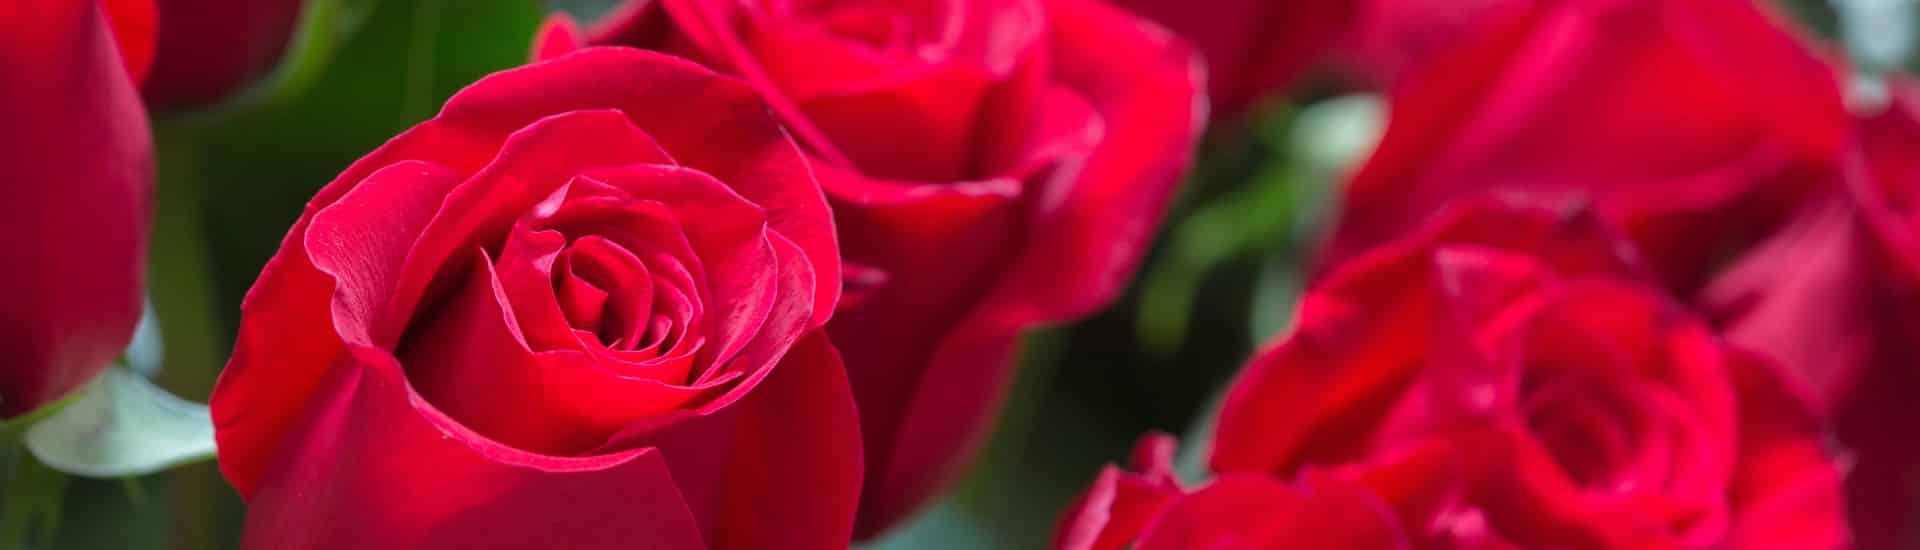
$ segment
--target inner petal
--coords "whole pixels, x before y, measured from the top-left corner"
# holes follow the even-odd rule
[[[572,243],[561,256],[554,272],[556,292],[573,328],[593,334],[597,341],[615,347],[617,341],[633,338],[624,330],[632,326],[631,319],[647,317],[652,289],[644,264],[624,249],[597,236],[587,236]]]
[[[1523,382],[1522,409],[1529,427],[1572,480],[1581,486],[1604,491],[1631,489],[1626,472],[1636,456],[1635,447],[1644,443],[1640,437],[1636,415],[1622,411],[1614,393],[1578,376],[1560,376],[1541,382],[1531,376]]]
[[[556,285],[556,292],[559,303],[568,320],[570,326],[592,332],[604,339],[607,332],[604,323],[609,294],[583,278],[566,263],[555,273],[561,279]]]

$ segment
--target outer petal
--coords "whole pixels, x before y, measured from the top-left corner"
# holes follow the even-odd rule
[[[278,448],[342,347],[340,326],[358,327],[364,335],[371,313],[380,307],[415,238],[436,213],[446,191],[459,180],[440,167],[421,162],[401,162],[377,171],[330,205],[317,197],[283,242],[280,252],[269,262],[242,305],[242,323],[234,353],[220,377],[211,398],[222,471],[243,497],[252,495],[274,448]]]
[[[1338,53],[1343,70],[1377,83],[1388,84],[1424,68],[1426,62],[1463,43],[1513,10],[1528,8],[1528,0],[1359,0],[1344,50]]]
[[[153,0],[100,0],[100,4],[104,10],[121,54],[121,60],[136,87],[147,80],[153,65],[156,46],[156,35],[158,31],[157,10]]]
[[[1868,367],[1878,328],[1868,313],[1873,292],[1865,231],[1855,216],[1855,209],[1841,198],[1829,196],[1810,203],[1784,228],[1721,274],[1703,294],[1703,301],[1725,324],[1728,339],[1767,354],[1794,371],[1795,377],[1814,388],[1822,410],[1831,410]]]
[[[1540,193],[1590,193],[1602,213],[1627,227],[1672,283],[1691,293],[1710,266],[1711,250],[1737,243],[1776,224],[1817,179],[1808,175],[1826,169],[1845,140],[1846,115],[1832,69],[1747,0],[1635,0],[1610,2],[1541,2],[1513,17],[1507,17],[1392,91],[1392,117],[1379,148],[1348,185],[1343,215],[1330,256],[1336,260],[1393,237],[1452,198],[1487,189],[1527,189]]]
[[[1053,547],[1060,550],[1120,550],[1133,543],[1146,528],[1156,521],[1167,507],[1185,493],[1174,476],[1172,458],[1176,441],[1169,435],[1154,433],[1144,437],[1136,445],[1133,467],[1137,472],[1128,472],[1114,466],[1104,468],[1090,489],[1067,508],[1057,528]]]
[[[817,330],[792,348],[771,375],[752,392],[730,407],[634,441],[663,451],[676,479],[680,481],[714,549],[789,548],[827,550],[845,549],[849,543],[862,475],[858,417],[839,357],[824,333]]]
[[[0,418],[16,415],[57,398],[91,379],[122,352],[140,315],[150,216],[151,148],[147,121],[105,15],[97,2],[68,0],[11,0],[0,4],[0,101],[0,182],[0,201],[10,212],[0,219],[0,255],[10,259],[10,268],[0,271],[0,287],[8,291],[0,313],[0,349],[8,358],[0,369]]]
[[[214,100],[239,88],[275,64],[293,31],[304,0],[158,0],[160,12],[158,42],[152,73],[142,88],[148,99],[158,104],[176,105]]]
[[[573,18],[563,13],[556,13],[548,17],[537,31],[532,43],[531,60],[537,62],[553,59],[585,47],[585,43],[577,24]]]
[[[1138,550],[1178,550],[1200,548],[1250,550],[1272,548],[1315,550],[1351,549],[1358,550],[1411,549],[1389,507],[1376,496],[1360,486],[1330,478],[1318,479],[1312,484],[1297,489],[1261,475],[1229,474],[1220,478],[1207,487],[1170,505],[1137,543]]]
[[[882,397],[861,400],[863,419],[898,418],[892,434],[869,432],[869,492],[863,509],[862,534],[877,532],[918,505],[968,458],[1002,397],[1019,332],[1039,323],[1063,321],[1086,314],[1110,302],[1129,277],[1144,251],[1184,170],[1206,116],[1201,71],[1191,52],[1172,38],[1110,6],[1086,0],[1054,0],[1047,3],[1057,80],[1083,94],[1105,120],[1106,137],[1083,162],[1026,191],[1029,221],[1020,251],[996,290],[945,337],[912,385],[886,389],[856,386],[856,393]],[[913,364],[866,364],[851,362],[857,385],[863,369],[912,369]]]
[[[250,550],[329,549],[337,548],[402,549],[634,548],[705,549],[699,531],[658,451],[646,449],[580,459],[565,459],[526,454],[495,444],[449,420],[409,390],[398,364],[383,352],[357,347],[331,370],[305,415],[251,500],[244,546]]]
[[[1844,166],[1845,189],[1809,201],[1786,227],[1747,254],[1708,288],[1703,301],[1723,322],[1729,339],[1781,363],[1796,383],[1809,384],[1816,409],[1830,418],[1852,463],[1846,479],[1847,509],[1859,548],[1893,548],[1920,535],[1909,520],[1920,505],[1920,441],[1888,426],[1910,425],[1917,420],[1909,391],[1920,384],[1920,369],[1913,368],[1920,351],[1920,334],[1912,328],[1920,317],[1920,247],[1909,210],[1919,187],[1913,145],[1919,134],[1910,82],[1894,81],[1895,99],[1886,112],[1859,120],[1859,146]]]
[[[1805,387],[1797,386],[1779,370],[1777,364],[1751,353],[1735,352],[1730,363],[1740,400],[1741,432],[1740,464],[1730,493],[1736,511],[1728,548],[1736,550],[1785,549],[1843,549],[1855,545],[1844,509],[1841,468],[1823,446],[1826,427],[1808,403]],[[1874,516],[1856,516],[1855,526],[1878,533],[1882,528],[1872,523]],[[1889,542],[1887,546],[1859,546],[1863,548],[1891,548],[1899,545]]]

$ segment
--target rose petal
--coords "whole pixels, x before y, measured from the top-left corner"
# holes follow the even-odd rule
[[[1139,538],[1140,534],[1159,517],[1164,509],[1184,493],[1173,473],[1172,456],[1176,442],[1169,435],[1154,433],[1143,437],[1136,445],[1131,472],[1112,466],[1104,467],[1091,487],[1066,509],[1057,527],[1053,547],[1059,550],[1122,550]]]
[[[763,383],[734,405],[626,443],[660,448],[702,524],[713,547],[719,549],[793,548],[846,549],[862,471],[857,413],[838,356],[823,333],[816,330],[791,348]]]
[[[585,41],[577,24],[572,17],[564,13],[554,13],[547,17],[536,32],[532,42],[530,58],[533,62],[547,61],[586,47]]]
[[[154,0],[100,0],[99,4],[105,15],[120,53],[121,60],[132,82],[138,87],[148,81],[154,65],[157,48],[163,46],[156,43],[159,31],[158,10]]]
[[[1228,474],[1192,495],[1174,501],[1142,536],[1137,546],[1138,550],[1172,550],[1196,548],[1246,548],[1357,549],[1362,550],[1411,548],[1385,504],[1363,488],[1330,478],[1317,480],[1309,487],[1295,489],[1265,476]]]
[[[1727,548],[1743,550],[1773,548],[1837,549],[1860,543],[1852,538],[1850,529],[1874,529],[1872,525],[1849,523],[1843,513],[1842,471],[1824,448],[1824,427],[1809,405],[1808,388],[1792,385],[1776,364],[1757,355],[1735,351],[1730,365],[1739,395],[1742,461],[1729,496],[1737,510]]]
[[[1207,61],[1209,92],[1217,116],[1224,120],[1244,114],[1258,99],[1282,91],[1305,73],[1331,48],[1338,45],[1362,2],[1336,1],[1213,0],[1203,10],[1180,0],[1120,0],[1113,3],[1151,19],[1192,42]],[[1458,9],[1457,4],[1449,4],[1447,9]],[[1283,27],[1288,32],[1270,32]]]
[[[1544,193],[1589,193],[1606,216],[1625,225],[1669,279],[1685,292],[1697,287],[1714,249],[1778,222],[1816,179],[1807,174],[1827,167],[1843,143],[1847,121],[1833,70],[1752,3],[1742,0],[1542,3],[1487,30],[1393,91],[1392,120],[1376,152],[1350,181],[1331,256],[1339,258],[1392,238],[1450,199],[1489,189],[1524,189]]]
[[[409,392],[398,365],[378,351],[361,349],[335,364],[308,413],[300,423],[303,437],[288,441],[250,501],[244,548],[264,550],[355,548],[513,548],[558,545],[570,548],[704,548],[699,531],[658,451],[646,449],[574,460],[506,453],[444,417]]]

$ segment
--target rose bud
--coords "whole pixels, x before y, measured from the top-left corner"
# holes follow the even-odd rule
[[[861,455],[857,418],[838,355],[820,328],[836,303],[838,258],[828,206],[805,158],[750,87],[680,59],[625,48],[596,48],[483,78],[454,95],[437,116],[401,134],[352,165],[314,197],[244,301],[238,345],[211,396],[222,472],[250,505],[243,545],[248,549],[439,548],[847,548],[860,487]]]
[[[1123,288],[1143,254],[1185,169],[1205,119],[1202,70],[1189,48],[1159,28],[1098,0],[970,0],[950,2],[738,2],[730,0],[626,1],[605,20],[582,32],[558,17],[536,44],[538,56],[564,51],[581,43],[637,46],[682,55],[755,84],[810,155],[834,210],[846,259],[847,305],[828,328],[846,358],[869,455],[860,532],[870,536],[914,510],[960,471],[982,439],[1005,394],[1021,333],[1035,326],[1079,319],[1109,304]]]
[[[152,0],[158,4],[158,40],[152,74],[141,89],[148,101],[158,105],[177,106],[210,102],[226,96],[247,85],[277,64],[291,37],[303,4],[302,0]]]
[[[0,271],[0,287],[9,291],[0,313],[0,349],[6,352],[0,367],[0,418],[14,417],[56,400],[93,379],[123,352],[141,315],[151,211],[152,151],[147,119],[135,87],[151,46],[151,6],[135,1],[9,0],[0,3],[0,115],[0,203],[11,211],[0,219],[0,253],[9,265]]]

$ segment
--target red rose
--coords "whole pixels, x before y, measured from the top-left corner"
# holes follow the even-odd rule
[[[1708,288],[1705,303],[1724,319],[1729,339],[1776,357],[1811,384],[1821,409],[1833,416],[1840,442],[1854,460],[1847,484],[1849,511],[1860,548],[1901,548],[1920,538],[1911,520],[1920,507],[1920,442],[1903,429],[1920,421],[1910,393],[1920,386],[1920,225],[1916,225],[1920,204],[1920,98],[1910,82],[1896,84],[1893,101],[1885,111],[1858,120],[1856,145],[1841,176],[1845,184],[1808,203],[1790,225],[1746,255]]]
[[[1464,43],[1446,50],[1392,89],[1388,127],[1376,151],[1346,186],[1343,214],[1328,256],[1336,261],[1401,234],[1450,199],[1491,189],[1523,189],[1531,193],[1590,196],[1601,215],[1626,229],[1667,281],[1686,294],[1698,288],[1725,248],[1739,246],[1775,227],[1810,190],[1820,185],[1846,138],[1847,117],[1832,69],[1749,0],[1612,0],[1536,2],[1505,11]]]
[[[0,218],[0,257],[7,257],[8,267],[0,270],[0,287],[9,291],[0,313],[0,348],[7,358],[0,365],[0,418],[12,417],[54,400],[92,379],[124,351],[141,313],[151,202],[151,145],[146,116],[134,89],[150,46],[151,8],[140,3],[60,0],[8,0],[0,3],[0,199],[10,212]]]
[[[1123,288],[1152,237],[1205,119],[1200,69],[1189,49],[1151,25],[1095,0],[972,0],[948,2],[737,2],[730,0],[629,2],[586,36],[591,43],[633,45],[687,56],[756,84],[813,158],[834,212],[846,258],[847,301],[828,329],[845,354],[869,455],[860,532],[871,535],[903,516],[938,490],[980,441],[1006,388],[1020,332],[1036,325],[1073,320],[1105,306]],[[571,48],[575,33],[563,22],[541,38],[544,55]]]
[[[148,0],[157,2],[159,10],[158,41],[152,74],[141,89],[148,100],[158,104],[176,105],[212,101],[238,89],[276,64],[292,33],[303,4],[302,0]]]
[[[1798,388],[1760,356],[1722,343],[1706,324],[1657,291],[1628,246],[1583,210],[1549,209],[1502,200],[1458,204],[1406,237],[1340,264],[1302,298],[1297,330],[1254,358],[1229,392],[1219,418],[1210,465],[1220,474],[1259,473],[1287,480],[1319,470],[1367,470],[1393,457],[1440,452],[1459,465],[1459,492],[1427,521],[1423,515],[1400,515],[1410,541],[1418,548],[1842,548],[1849,541],[1840,503],[1839,469],[1822,447],[1826,432]]]
[[[1298,483],[1287,483],[1259,473],[1226,474],[1189,493],[1174,476],[1170,459],[1175,443],[1171,437],[1155,434],[1141,439],[1132,461],[1137,473],[1110,466],[1103,470],[1092,486],[1064,515],[1053,546],[1061,550],[1107,550],[1260,549],[1264,548],[1382,550],[1410,548],[1397,509],[1420,515],[1421,497],[1444,496],[1458,478],[1447,474],[1446,463],[1422,462],[1412,457],[1365,471],[1350,471],[1337,475],[1317,472]],[[1388,495],[1400,496],[1397,502],[1388,500]]]
[[[237,347],[211,398],[222,470],[251,506],[244,542],[248,548],[846,548],[862,471],[857,419],[836,352],[820,332],[839,290],[830,274],[839,261],[827,206],[805,160],[750,88],[681,60],[627,49],[595,49],[485,78],[456,94],[439,114],[371,152],[318,193],[246,298]]]

